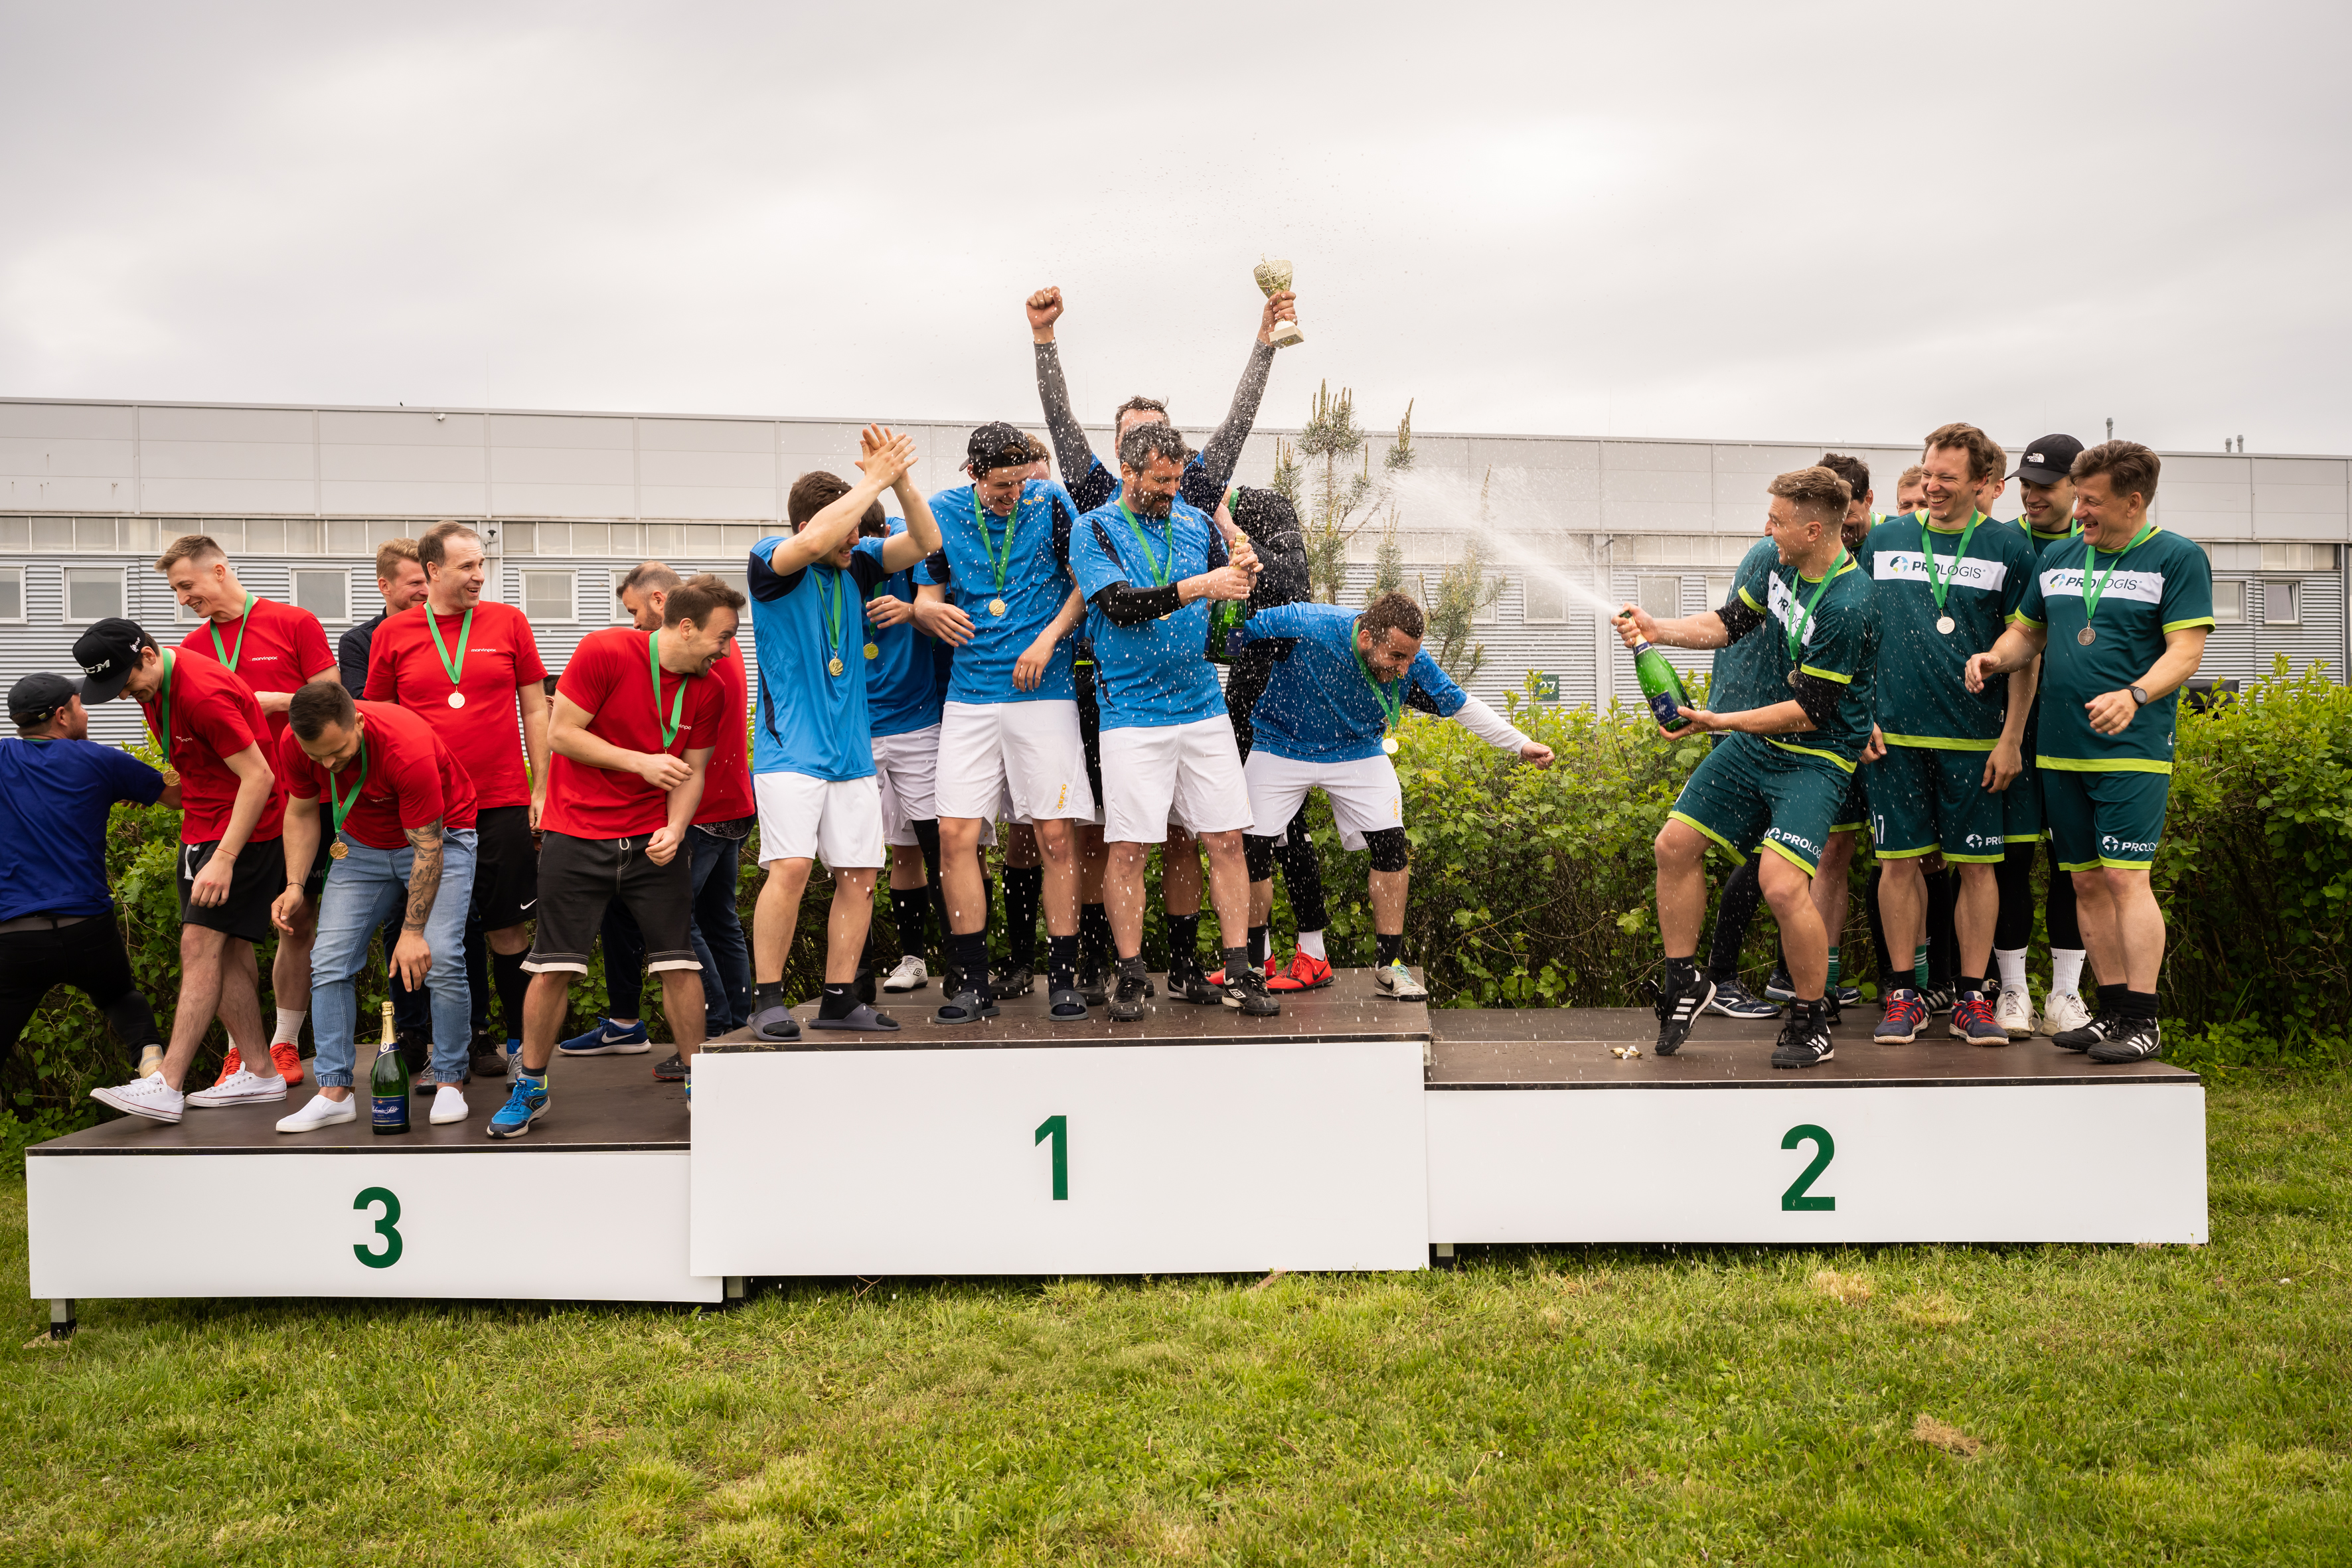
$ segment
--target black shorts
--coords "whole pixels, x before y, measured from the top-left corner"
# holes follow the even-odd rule
[[[586,839],[549,831],[544,834],[539,882],[543,892],[531,949],[523,965],[528,972],[585,972],[608,906],[615,900],[633,917],[645,942],[647,970],[699,969],[691,946],[693,890],[690,849],[684,844],[667,865],[656,866],[646,855],[646,836],[615,839]]]
[[[1102,781],[1100,757],[1100,713],[1095,683],[1096,667],[1091,658],[1074,660],[1074,676],[1086,767],[1094,799],[1099,811],[1105,798]]]
[[[478,810],[477,824],[477,867],[472,913],[485,931],[499,931],[520,925],[532,918],[538,898],[540,850],[530,825],[527,805]]]
[[[320,907],[329,870],[333,862],[330,852],[335,836],[322,832],[312,863],[304,883],[304,891],[314,915]]]
[[[277,896],[286,886],[284,857],[280,841],[248,843],[235,862],[228,898],[221,904],[200,908],[191,900],[193,883],[218,849],[218,842],[182,845],[178,862],[181,923],[216,931],[256,944],[268,939],[273,929],[270,911]]]

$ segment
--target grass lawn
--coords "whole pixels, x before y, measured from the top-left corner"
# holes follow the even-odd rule
[[[2352,1077],[2234,1079],[2211,1089],[2212,1246],[2200,1249],[2084,1247],[1471,1251],[1459,1272],[1390,1277],[809,1284],[718,1316],[639,1309],[215,1302],[86,1302],[80,1340],[62,1352],[14,1349],[45,1323],[45,1304],[24,1304],[0,1353],[0,1562],[23,1563],[682,1563],[887,1562],[1588,1563],[1916,1562],[2337,1563],[2352,1561]],[[124,1245],[146,1224],[242,1224],[243,1194],[210,1191],[125,1219]],[[0,1188],[0,1278],[25,1279],[24,1187]]]

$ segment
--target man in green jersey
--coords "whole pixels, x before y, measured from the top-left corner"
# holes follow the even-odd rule
[[[1760,847],[1771,851],[1759,868],[1760,887],[1777,919],[1796,994],[1771,1059],[1776,1067],[1806,1068],[1832,1058],[1825,997],[1828,937],[1811,894],[1811,881],[1855,765],[1869,742],[1877,632],[1870,583],[1844,548],[1840,527],[1853,493],[1846,479],[1817,466],[1781,475],[1771,483],[1768,526],[1777,547],[1778,562],[1738,587],[1723,609],[1661,622],[1628,604],[1617,622],[1628,647],[1644,638],[1658,646],[1717,648],[1756,634],[1770,639],[1772,681],[1789,696],[1740,712],[1682,708],[1684,725],[1667,733],[1730,732],[1694,772],[1655,841],[1660,923],[1667,963],[1658,1002],[1660,1055],[1674,1055],[1713,995],[1713,984],[1693,964],[1706,906],[1705,852],[1712,841],[1742,861]]]
[[[1988,698],[1970,695],[1958,679],[1968,658],[1992,647],[2025,595],[2034,556],[2021,530],[1988,520],[1978,504],[1991,481],[2004,478],[2005,456],[1979,427],[1955,422],[1929,433],[1923,454],[1926,510],[1888,519],[1873,529],[1861,552],[1881,618],[1878,729],[1887,753],[1871,771],[1868,788],[1874,844],[1883,871],[1880,898],[1889,949],[1898,954],[1911,951],[1926,931],[1929,900],[1920,861],[1936,853],[1958,870],[1960,884],[1955,916],[1961,973],[1949,1032],[1976,1045],[2008,1045],[1985,988],[1999,904],[1993,868],[2003,859],[2003,794],[2021,771],[2021,741],[2032,700],[2030,670],[2021,669]],[[1892,987],[1874,1037],[1882,1044],[1912,1042],[1931,1015],[1916,988]]]
[[[2074,879],[2082,931],[2101,980],[2098,1008],[2088,1025],[2056,1035],[2055,1044],[2101,1062],[2145,1061],[2162,1052],[2156,989],[2165,942],[2164,918],[2149,887],[2149,870],[2161,837],[2173,761],[2178,689],[2196,673],[2213,622],[2210,563],[2197,544],[2158,528],[2147,516],[2161,468],[2156,453],[2135,442],[2109,441],[2079,454],[2069,469],[2081,535],[2053,545],[2042,560],[2012,624],[1990,651],[1969,658],[1963,678],[1970,691],[2045,658],[2038,758],[2056,864]]]

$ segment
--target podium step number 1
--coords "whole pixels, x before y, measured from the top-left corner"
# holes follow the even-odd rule
[[[1034,1142],[1043,1142],[1050,1137],[1052,1141],[1051,1163],[1051,1194],[1053,1201],[1068,1201],[1068,1138],[1066,1115],[1057,1114],[1048,1117],[1035,1131]]]

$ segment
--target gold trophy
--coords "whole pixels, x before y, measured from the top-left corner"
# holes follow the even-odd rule
[[[1286,259],[1266,260],[1263,258],[1254,269],[1254,277],[1262,292],[1268,297],[1291,289],[1293,277],[1293,264]],[[1276,322],[1270,341],[1272,345],[1279,348],[1304,342],[1304,333],[1295,321],[1285,321]]]

